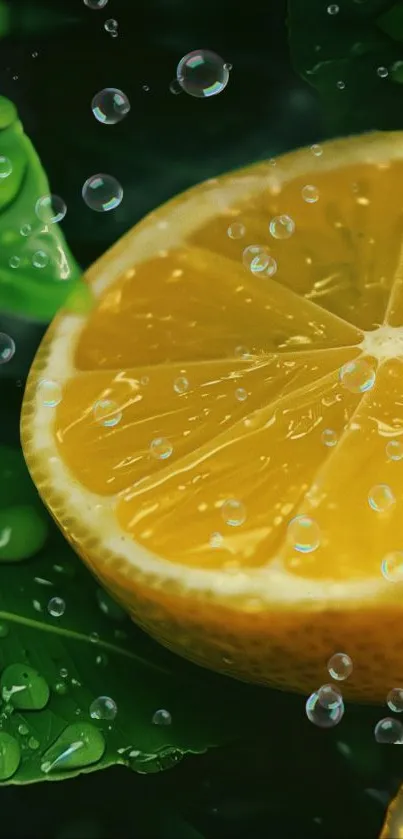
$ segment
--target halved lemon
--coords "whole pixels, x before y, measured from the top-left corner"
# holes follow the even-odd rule
[[[402,680],[403,624],[403,134],[377,133],[307,148],[199,185],[156,210],[126,235],[87,272],[95,303],[87,315],[61,311],[47,332],[30,372],[22,413],[22,441],[29,469],[48,508],[84,561],[146,631],[180,655],[240,679],[308,692],[329,681],[328,660],[350,662],[343,672],[332,671],[347,698],[379,701]]]

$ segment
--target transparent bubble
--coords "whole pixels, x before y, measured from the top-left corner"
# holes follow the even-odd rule
[[[0,365],[6,363],[10,361],[14,355],[16,350],[16,345],[12,338],[5,333],[0,332]]]
[[[332,655],[327,664],[328,671],[332,678],[338,681],[342,681],[346,679],[351,675],[353,668],[353,663],[351,658],[345,653],[340,652]]]
[[[288,525],[287,534],[288,540],[294,549],[302,553],[309,553],[314,551],[319,547],[320,541],[320,530],[318,524],[312,519],[305,515],[298,515],[291,520]]]
[[[218,532],[215,532],[211,534],[210,539],[210,546],[213,548],[218,548],[222,546],[224,540],[222,534]]]
[[[306,713],[308,718],[312,723],[321,728],[331,728],[337,725],[341,720],[344,714],[344,705],[342,701],[334,707],[324,707],[319,700],[319,692],[313,692],[306,702]]]
[[[11,268],[15,269],[19,267],[21,259],[17,256],[11,256],[9,260],[9,264]]]
[[[153,715],[152,719],[152,723],[158,725],[171,725],[172,721],[172,717],[168,710],[164,709],[158,709]]]
[[[97,93],[93,98],[91,105],[92,111],[96,119],[103,124],[112,125],[121,121],[130,112],[130,103],[126,94],[122,91],[116,88],[105,88]]]
[[[331,429],[325,429],[322,433],[321,438],[322,442],[328,447],[332,447],[336,445],[338,441],[337,435],[335,431]]]
[[[403,443],[397,440],[389,440],[386,446],[386,454],[388,458],[394,461],[400,461],[403,457]]]
[[[395,551],[387,554],[383,559],[381,563],[381,572],[386,580],[389,582],[403,582],[403,551]]]
[[[229,78],[229,71],[223,59],[215,53],[209,50],[194,50],[183,57],[177,67],[177,79],[183,90],[190,95],[197,98],[203,98],[212,96],[221,93],[227,85]]]
[[[167,439],[162,437],[158,437],[153,440],[150,445],[150,452],[153,457],[158,460],[164,460],[168,458],[172,455],[173,451],[173,447]]]
[[[327,7],[327,11],[329,15],[336,15],[339,11],[340,10],[338,5],[336,4],[331,4]]]
[[[317,187],[313,185],[309,184],[304,186],[301,193],[304,200],[308,203],[316,203],[319,198],[319,191]]]
[[[265,246],[259,245],[252,245],[245,248],[243,252],[243,263],[246,268],[256,275],[271,276],[275,274],[277,270],[277,264],[275,259],[270,254],[269,250]]]
[[[183,92],[182,88],[180,84],[177,79],[173,79],[175,80],[172,80],[169,86],[169,89],[172,94],[177,95]]]
[[[49,600],[47,608],[49,613],[52,617],[61,617],[65,611],[66,605],[63,599],[59,597],[54,597]]]
[[[181,394],[185,393],[188,391],[189,387],[189,382],[187,378],[182,376],[180,376],[175,380],[174,385],[174,389],[176,393]]]
[[[60,384],[51,380],[41,380],[38,385],[38,389],[41,399],[43,405],[47,407],[56,407],[60,402],[62,398],[62,390]]]
[[[321,686],[317,692],[319,702],[323,708],[330,710],[337,708],[343,701],[342,695],[340,689],[336,686],[332,684],[326,684]]]
[[[35,268],[41,269],[47,266],[49,262],[49,257],[46,252],[42,250],[38,250],[33,254],[32,259],[32,263]]]
[[[339,372],[340,381],[346,389],[353,393],[361,393],[370,390],[374,385],[376,378],[376,374],[374,368],[367,362],[361,359],[348,362],[342,366]]]
[[[391,488],[385,484],[380,484],[371,488],[371,489],[368,495],[368,503],[373,510],[377,512],[385,512],[391,508],[395,504],[396,500]]]
[[[403,725],[401,721],[390,717],[387,717],[380,720],[376,725],[374,731],[375,739],[378,743],[387,744],[392,744],[401,743],[403,739]]]
[[[380,78],[385,78],[387,77],[389,73],[387,68],[383,66],[381,66],[377,68],[377,73]]]
[[[236,240],[241,238],[245,235],[246,231],[245,226],[241,223],[232,223],[228,228],[227,233],[230,238]]]
[[[58,223],[65,217],[67,210],[66,204],[60,196],[48,194],[49,195],[44,195],[38,199],[35,205],[35,212],[38,218],[43,222],[47,224],[51,224]]]
[[[313,155],[317,157],[321,156],[323,153],[323,148],[318,144],[313,144],[310,149]]]
[[[97,212],[106,212],[116,209],[120,204],[123,198],[123,189],[115,177],[107,174],[96,174],[87,179],[82,189],[82,196],[84,201],[89,208]]]
[[[111,697],[105,696],[100,696],[91,703],[89,711],[90,711],[90,715],[93,719],[102,720],[113,721],[117,714],[117,706],[115,702]]]
[[[238,401],[241,402],[245,401],[248,397],[248,395],[247,391],[243,388],[237,388],[235,392],[235,396]]]
[[[104,29],[110,34],[114,37],[116,37],[118,33],[118,22],[114,19],[109,19],[105,22],[104,27]]]
[[[8,177],[12,172],[12,166],[11,162],[6,156],[0,155],[0,179],[3,179]]]
[[[227,525],[234,526],[240,526],[246,521],[246,508],[242,501],[235,499],[228,499],[221,505],[221,514],[224,521]]]
[[[93,407],[93,414],[96,421],[106,427],[114,427],[119,423],[123,415],[117,404],[111,400],[104,399],[106,400],[98,400]]]
[[[391,710],[396,713],[400,713],[403,712],[403,688],[395,687],[388,692],[387,699],[387,704],[390,709]]]
[[[89,8],[95,10],[99,10],[104,9],[108,2],[108,0],[84,0],[84,4]]]
[[[339,90],[341,90],[345,89],[346,86],[344,81],[342,80],[338,80],[340,81],[337,81],[336,85]]]
[[[20,234],[23,236],[29,236],[32,231],[31,225],[29,224],[24,224],[20,229]]]
[[[287,215],[283,214],[274,218],[270,221],[269,228],[270,233],[274,238],[283,240],[291,237],[295,230],[295,223],[292,218]]]

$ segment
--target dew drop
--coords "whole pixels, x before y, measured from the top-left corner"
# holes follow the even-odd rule
[[[18,741],[11,735],[4,731],[0,731],[0,781],[5,781],[12,777],[18,769],[21,759],[21,750]]]
[[[40,744],[38,740],[33,736],[31,736],[28,741],[28,747],[32,750],[36,750],[39,748]]]
[[[55,692],[59,695],[66,695],[68,691],[67,685],[63,682],[57,682],[54,687]]]
[[[401,721],[390,717],[387,717],[380,720],[376,725],[374,731],[375,739],[378,743],[385,744],[392,744],[401,743],[403,740],[403,725]]]
[[[396,500],[391,488],[385,484],[379,484],[372,487],[368,495],[368,503],[373,510],[377,512],[386,512],[395,504]]]
[[[296,551],[303,553],[310,553],[314,551],[319,547],[320,541],[320,530],[316,521],[305,515],[298,515],[289,522],[287,532],[287,537],[289,542]]]
[[[173,448],[171,444],[167,439],[162,437],[158,437],[153,440],[150,445],[150,452],[153,457],[158,460],[164,460],[170,457],[173,452]]]
[[[9,264],[11,268],[15,269],[19,267],[21,259],[17,256],[11,256],[9,260]]]
[[[221,514],[224,521],[227,525],[235,527],[240,526],[246,521],[246,508],[242,501],[235,499],[228,499],[221,505]]]
[[[82,196],[84,201],[89,208],[97,212],[107,212],[116,209],[122,201],[123,197],[123,189],[115,177],[107,174],[96,174],[86,180],[82,189]]]
[[[176,74],[177,79],[183,90],[188,94],[197,98],[204,98],[213,96],[222,92],[225,88],[229,79],[229,72],[228,67],[222,58],[215,53],[209,50],[194,50],[183,57],[178,64]]]
[[[172,721],[171,715],[169,711],[165,709],[158,709],[153,715],[152,719],[152,723],[156,725],[162,725],[164,726],[171,725]]]
[[[38,385],[38,390],[42,404],[46,407],[56,407],[61,402],[62,396],[62,390],[60,384],[52,380],[41,380]]]
[[[389,459],[395,461],[400,461],[403,457],[403,444],[398,440],[389,440],[386,446],[386,454]]]
[[[2,697],[5,702],[11,702],[13,707],[22,710],[42,710],[47,704],[50,693],[48,684],[45,680],[36,670],[29,666],[24,664],[17,663],[7,666],[0,677],[0,684]]]
[[[47,224],[53,224],[61,222],[67,213],[67,208],[65,203],[62,198],[56,195],[48,194],[38,198],[35,207],[35,212],[38,218],[43,222]]]
[[[40,269],[44,268],[48,265],[49,261],[49,256],[44,250],[40,249],[33,254],[32,259],[32,265],[36,268]]]
[[[350,657],[345,653],[336,653],[328,660],[327,667],[328,671],[331,677],[337,681],[342,681],[346,679],[351,675],[353,668],[353,663]]]
[[[49,614],[53,617],[60,617],[64,614],[66,607],[65,601],[59,597],[52,597],[49,601],[47,606]]]
[[[319,198],[319,191],[317,187],[313,185],[305,185],[302,190],[302,196],[305,202],[310,203],[316,203]]]
[[[243,402],[248,398],[248,394],[246,390],[243,388],[237,388],[235,392],[235,396],[238,402]]]
[[[88,766],[98,762],[103,756],[106,745],[104,736],[100,730],[90,723],[78,722],[67,726],[62,733],[43,756],[43,762],[40,769],[46,774]]]
[[[337,444],[338,440],[337,435],[335,431],[331,429],[325,429],[322,433],[321,438],[323,443],[328,447],[333,447]]]
[[[243,263],[246,268],[251,271],[254,275],[273,276],[277,270],[277,264],[275,259],[271,255],[268,249],[262,245],[252,245],[246,247],[243,252]]]
[[[228,227],[227,232],[229,238],[236,240],[243,238],[246,232],[245,226],[241,223],[233,223]]]
[[[385,579],[389,582],[403,582],[403,551],[395,551],[387,554],[381,562],[381,571]]]
[[[8,177],[12,172],[12,165],[10,160],[6,157],[2,155],[0,155],[0,179],[4,179]]]
[[[295,222],[287,215],[283,214],[274,218],[270,221],[269,228],[270,233],[274,238],[282,240],[287,239],[291,237],[295,230]]]
[[[342,695],[340,689],[336,686],[332,684],[326,684],[321,686],[317,692],[318,694],[318,700],[321,706],[326,709],[331,710],[336,708],[343,703]]]
[[[375,370],[365,360],[360,359],[348,362],[342,366],[339,372],[339,378],[342,385],[348,390],[353,393],[362,393],[371,389],[375,383],[376,375]]]
[[[25,736],[29,733],[29,729],[24,722],[18,725],[18,731],[21,736]]]
[[[114,720],[117,714],[117,706],[115,702],[111,697],[105,696],[100,696],[91,703],[89,711],[90,715],[93,719],[110,721]]]
[[[126,94],[122,91],[116,88],[105,88],[97,93],[93,98],[91,105],[92,111],[96,119],[100,122],[107,125],[113,125],[118,123],[123,120],[130,110],[130,103]]]
[[[93,407],[93,415],[96,422],[106,427],[114,427],[119,423],[123,415],[117,404],[111,400],[104,399],[106,400],[100,400],[95,403]]]
[[[0,365],[9,362],[15,354],[16,348],[15,344],[12,338],[5,333],[0,332]]]
[[[188,391],[189,387],[189,382],[186,377],[180,376],[175,380],[174,385],[174,389],[176,393],[181,394],[185,393]]]
[[[319,692],[313,692],[306,702],[306,714],[310,722],[321,728],[331,728],[337,725],[341,720],[344,714],[344,703],[342,701],[334,707],[324,707],[319,700]]]
[[[403,688],[395,687],[388,692],[387,699],[387,704],[391,711],[398,713],[403,712]]]

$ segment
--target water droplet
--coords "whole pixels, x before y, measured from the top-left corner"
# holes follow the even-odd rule
[[[25,237],[29,236],[32,231],[31,225],[29,224],[25,224],[21,226],[20,230],[20,234]]]
[[[145,92],[149,92],[150,90],[150,86],[146,84],[143,84],[142,86],[142,90]]]
[[[246,231],[245,226],[241,223],[233,223],[227,228],[227,233],[230,238],[235,240],[240,239],[245,235]]]
[[[293,220],[287,215],[283,214],[274,218],[270,221],[269,228],[270,233],[274,238],[282,240],[287,239],[294,233],[295,229],[295,224]]]
[[[4,333],[0,332],[0,365],[6,363],[11,360],[15,353],[16,347],[14,342],[11,337]]]
[[[97,644],[100,641],[100,637],[98,633],[94,631],[95,632],[91,632],[89,636],[91,643]]]
[[[183,758],[183,751],[169,747],[157,753],[158,754],[142,752],[137,749],[133,749],[129,754],[130,765],[133,770],[140,774],[147,774],[156,773],[170,769],[179,763]]]
[[[18,663],[7,666],[1,675],[0,684],[2,697],[5,702],[11,702],[13,707],[22,710],[40,710],[44,708],[48,702],[50,693],[48,684],[43,677],[39,675],[37,671],[28,665]]]
[[[197,98],[203,98],[212,96],[221,93],[227,85],[229,78],[229,72],[223,59],[215,53],[209,50],[194,50],[183,57],[180,61],[177,67],[177,79],[183,90],[190,95]]]
[[[115,701],[111,697],[105,696],[100,696],[93,701],[90,706],[90,716],[94,719],[111,721],[115,719],[118,710]]]
[[[342,80],[338,80],[340,81],[337,81],[336,85],[339,90],[344,90],[346,86],[345,82]]]
[[[342,385],[348,390],[353,393],[362,393],[371,389],[375,383],[376,375],[374,368],[364,360],[360,359],[348,362],[342,366],[339,372],[339,378]]]
[[[34,58],[34,59],[38,57],[39,53],[37,51],[33,51],[31,54],[32,58]]]
[[[388,458],[394,461],[400,461],[403,457],[403,443],[397,440],[389,440],[386,446],[386,454]]]
[[[11,735],[3,731],[0,731],[0,781],[5,781],[13,776],[17,770],[19,766],[21,758],[21,750],[18,741]]]
[[[25,736],[29,733],[29,729],[27,725],[23,723],[20,723],[18,727],[18,731],[20,735]]]
[[[117,425],[122,418],[122,412],[116,403],[106,399],[97,401],[94,405],[93,410],[94,419],[100,424],[106,427],[113,427]]]
[[[381,66],[377,68],[377,73],[380,78],[385,78],[389,75],[388,70],[385,66]]]
[[[17,256],[12,256],[11,258],[10,256],[9,263],[10,267],[14,269],[18,268],[20,264],[20,258]]]
[[[63,682],[59,682],[55,684],[54,688],[55,692],[59,695],[66,695],[68,690],[67,685]]]
[[[46,252],[42,250],[38,250],[33,254],[32,259],[32,263],[35,268],[41,269],[47,266],[49,262],[49,257]]]
[[[0,155],[0,179],[3,179],[8,177],[12,172],[12,165],[10,160],[6,157],[2,155]]]
[[[317,690],[319,703],[326,709],[332,710],[338,707],[343,702],[342,695],[340,689],[336,686],[332,684],[326,684],[322,686]]]
[[[153,440],[150,445],[150,452],[152,456],[156,459],[160,460],[164,460],[171,456],[173,452],[173,448],[169,441],[166,438],[160,437]]]
[[[327,11],[329,15],[336,15],[339,11],[339,6],[336,4],[331,4],[327,7]]]
[[[395,504],[396,500],[391,488],[385,484],[380,484],[371,488],[371,489],[368,495],[368,503],[373,510],[377,512],[385,512],[391,508]]]
[[[68,677],[68,672],[67,668],[62,667],[59,672],[60,676],[65,679]]]
[[[96,174],[87,179],[82,189],[82,196],[84,201],[89,208],[97,212],[106,212],[116,209],[122,201],[123,197],[123,189],[115,177],[107,174]]]
[[[401,743],[403,739],[403,725],[401,721],[390,717],[387,717],[380,720],[376,725],[374,731],[376,742],[384,744],[392,744]]]
[[[45,774],[67,770],[76,769],[97,763],[103,756],[106,745],[104,737],[101,731],[90,723],[78,722],[67,726],[66,728],[49,749],[44,753],[41,769]]]
[[[91,105],[92,111],[96,119],[103,124],[113,125],[123,120],[130,110],[130,103],[128,98],[124,92],[116,88],[105,88],[97,93],[93,98]]]
[[[67,206],[61,197],[51,194],[47,194],[38,199],[35,206],[35,212],[38,218],[43,222],[47,224],[52,224],[59,223],[65,216],[67,212]]]
[[[113,620],[119,621],[123,621],[127,619],[127,615],[120,605],[115,602],[109,594],[99,587],[96,593],[97,601],[100,608],[103,613]]]
[[[304,200],[308,203],[316,203],[319,198],[319,191],[317,187],[313,185],[305,185],[302,190],[302,196]]]
[[[89,8],[94,10],[98,10],[102,9],[107,5],[108,1],[109,0],[84,0],[84,4]]]
[[[344,704],[342,700],[336,707],[327,708],[322,705],[319,700],[319,696],[318,692],[313,692],[306,702],[306,713],[308,718],[312,723],[321,728],[331,728],[337,725],[341,720],[344,714]]]
[[[175,380],[174,385],[174,390],[179,394],[181,394],[186,393],[189,388],[189,382],[186,377],[180,376]]]
[[[328,671],[332,678],[338,681],[342,681],[346,679],[351,675],[353,668],[353,663],[351,658],[345,653],[336,653],[328,660],[327,667]]]
[[[318,144],[313,144],[310,149],[312,154],[317,157],[321,156],[323,153],[323,148]]]
[[[156,725],[165,725],[163,726],[171,725],[172,721],[171,715],[169,711],[165,709],[158,709],[153,715],[152,719],[152,723]]]
[[[66,606],[65,602],[62,598],[55,596],[57,597],[52,597],[49,601],[47,606],[49,614],[53,617],[60,617],[64,614]]]
[[[335,431],[331,429],[325,429],[322,433],[321,438],[323,443],[328,447],[332,447],[336,445],[338,440],[337,435]]]
[[[387,704],[390,709],[394,712],[399,713],[403,712],[403,688],[395,687],[388,692],[387,699]]]
[[[28,747],[32,750],[36,750],[39,748],[40,744],[38,740],[33,736],[31,736],[28,741]]]
[[[243,388],[237,388],[235,392],[235,396],[238,401],[241,402],[245,401],[248,397],[248,395],[247,391]]]
[[[102,654],[97,655],[95,660],[97,665],[100,666],[106,666],[108,663],[108,659],[106,655],[107,654],[102,653]]]
[[[319,547],[320,541],[320,530],[316,521],[305,515],[298,515],[291,520],[288,525],[287,534],[288,540],[294,549],[302,553],[309,553],[314,551]]]
[[[224,540],[222,534],[218,532],[215,532],[211,534],[210,539],[210,546],[213,548],[220,548],[222,545]]]
[[[4,638],[8,636],[9,632],[9,626],[5,623],[1,622],[0,625],[0,638]]]
[[[267,247],[259,245],[252,245],[245,248],[243,252],[243,265],[255,275],[272,276],[277,272],[277,264],[275,259],[270,254]]]
[[[385,579],[389,582],[403,582],[403,551],[395,551],[387,554],[381,562],[381,571]]]
[[[246,521],[246,508],[242,501],[235,499],[228,499],[221,505],[221,514],[225,523],[230,526],[240,526]]]
[[[62,391],[61,387],[57,382],[50,380],[41,380],[38,385],[38,391],[40,395],[42,403],[45,407],[56,407],[60,402],[62,398]]]

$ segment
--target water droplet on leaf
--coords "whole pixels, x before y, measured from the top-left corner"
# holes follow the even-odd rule
[[[14,708],[21,710],[42,710],[47,704],[50,693],[48,684],[42,676],[33,668],[25,664],[16,663],[6,667],[1,676],[0,683],[2,697],[5,702],[11,702]]]
[[[111,697],[105,696],[100,696],[93,701],[90,706],[90,716],[94,719],[111,721],[115,719],[118,710],[115,701]]]
[[[0,731],[0,781],[6,781],[14,775],[19,766],[21,758],[21,750],[18,741],[12,736],[4,731]]]
[[[90,723],[78,722],[67,726],[50,748],[44,754],[41,769],[45,774],[70,770],[88,766],[98,762],[103,756],[106,745],[104,737],[101,731]]]

